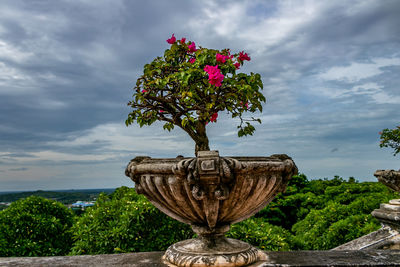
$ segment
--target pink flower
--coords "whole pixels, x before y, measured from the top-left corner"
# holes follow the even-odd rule
[[[142,93],[147,93],[148,91],[144,89],[143,88]]]
[[[246,52],[245,54],[243,50],[242,52],[239,53],[239,60],[243,61],[247,60],[248,61],[252,60],[251,59]]]
[[[222,85],[221,82],[223,81],[224,77],[223,73],[222,75],[219,68],[218,70],[218,65],[214,66],[205,65],[204,71],[208,73],[209,77],[209,83],[216,86],[216,87],[220,87]]]
[[[219,113],[216,113],[212,114],[211,119],[210,117],[210,122],[217,122],[218,114]]]
[[[180,43],[183,44],[184,44],[186,40],[187,39],[183,37],[182,39],[181,37]]]
[[[194,62],[195,64],[196,58],[191,58],[190,57],[189,62],[193,64]]]
[[[193,42],[188,46],[189,52],[193,52],[197,51],[196,47],[195,42]]]
[[[237,69],[241,68],[240,67],[240,63],[239,62],[235,62],[237,63],[234,63],[234,65],[236,68]]]
[[[243,102],[240,103],[240,104],[243,108],[247,110],[249,107],[249,106],[247,101],[244,105]]]
[[[229,60],[229,56],[227,56],[217,53],[216,56],[216,61],[223,63],[225,63],[228,58]]]
[[[173,33],[171,37],[172,38],[170,38],[166,40],[168,42],[166,43],[173,44],[176,42],[176,39]]]
[[[159,111],[160,113],[164,113],[165,111],[161,109]]]

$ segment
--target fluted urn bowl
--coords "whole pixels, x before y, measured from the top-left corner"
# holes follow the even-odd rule
[[[164,260],[177,266],[243,266],[257,261],[261,255],[258,250],[246,243],[238,240],[225,238],[224,233],[228,231],[231,224],[241,221],[250,217],[268,204],[277,193],[284,191],[290,178],[297,173],[297,167],[291,158],[285,155],[273,155],[269,157],[220,157],[218,151],[204,151],[198,153],[196,158],[153,159],[148,157],[137,157],[130,162],[126,169],[126,173],[135,183],[136,193],[143,194],[160,210],[171,217],[181,222],[190,224],[199,237],[179,242],[169,247],[164,256]]]

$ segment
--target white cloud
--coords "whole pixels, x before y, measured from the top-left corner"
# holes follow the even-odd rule
[[[33,56],[33,52],[22,51],[14,46],[11,45],[5,42],[0,40],[0,59],[6,59],[11,60],[17,62],[22,62]]]
[[[25,93],[31,90],[28,86],[32,83],[32,78],[27,75],[25,75],[16,69],[8,66],[2,62],[0,62],[0,94],[20,94]]]
[[[292,122],[298,119],[299,119],[300,115],[298,114],[271,114],[273,115],[266,114],[261,117],[262,122],[268,124],[272,124],[277,125],[285,123]]]
[[[354,83],[364,79],[373,77],[383,73],[382,68],[387,67],[400,65],[400,58],[375,58],[370,60],[373,63],[363,63],[353,62],[349,65],[345,66],[336,66],[332,67],[328,70],[319,74],[318,77],[323,80],[332,81],[334,80],[347,82]]]
[[[349,89],[343,88],[324,88],[320,87],[310,88],[313,93],[333,99],[340,99],[342,103],[351,100],[351,98],[361,96],[368,96],[371,102],[378,104],[400,104],[400,95],[392,95],[385,91],[383,86],[375,82],[370,82],[354,86]]]
[[[203,36],[209,35],[210,30],[227,40],[233,40],[242,42],[246,45],[245,49],[249,49],[259,52],[264,51],[265,47],[278,44],[303,25],[313,20],[319,9],[323,7],[320,2],[308,1],[302,1],[300,5],[295,5],[289,1],[281,1],[276,3],[276,6],[272,7],[264,1],[254,1],[232,2],[222,8],[219,3],[212,1],[206,1],[203,5],[203,9],[198,11],[198,15],[188,22],[188,26],[194,31],[199,33]],[[265,14],[259,11],[259,9],[265,9]],[[276,12],[267,12],[273,8]]]
[[[81,153],[80,148],[83,146],[89,146],[94,145],[99,149],[99,153],[108,159],[124,156],[131,156],[132,154],[148,152],[149,154],[166,153],[180,150],[184,152],[189,152],[193,149],[189,138],[182,138],[183,131],[175,129],[170,133],[162,129],[159,124],[148,127],[140,128],[136,125],[128,127],[122,124],[110,123],[100,125],[81,133],[68,137],[65,141],[48,142],[48,145],[62,148],[75,149]],[[90,153],[82,159],[90,160],[93,150]],[[92,160],[97,160],[95,156]],[[100,156],[98,160],[102,160]]]
[[[349,82],[353,83],[363,79],[375,76],[381,74],[383,71],[380,70],[378,65],[376,64],[350,63],[352,64],[350,66],[340,67],[333,67],[327,71],[319,75],[319,78],[330,81],[331,80],[335,80]]]

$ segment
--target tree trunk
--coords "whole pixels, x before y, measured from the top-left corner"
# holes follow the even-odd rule
[[[197,156],[198,151],[210,151],[208,138],[206,134],[206,129],[204,124],[198,122],[195,129],[188,127],[181,127],[184,131],[188,133],[195,143],[195,155]]]
[[[197,153],[200,151],[210,151],[208,138],[206,134],[206,128],[204,124],[199,123],[196,128],[196,139],[194,139],[195,143],[195,154],[197,157]]]
[[[197,153],[200,151],[210,151],[209,144],[207,137],[206,138],[204,141],[200,142],[196,142],[195,147],[195,154],[197,157]]]

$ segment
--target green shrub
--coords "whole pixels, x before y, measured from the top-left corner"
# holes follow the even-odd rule
[[[281,250],[290,250],[290,244],[293,238],[289,231],[286,230],[281,227],[272,225],[265,221],[261,218],[251,218],[242,222],[235,224],[231,226],[231,230],[225,235],[228,237],[238,239],[249,243],[263,250],[270,250],[274,251]]]
[[[40,197],[33,196],[25,199],[14,202],[6,209],[0,212],[0,256],[43,256],[64,255],[68,253],[72,244],[72,236],[69,231],[73,223],[73,214],[61,203]]]
[[[181,240],[191,238],[193,233],[189,226],[168,217],[157,209],[142,196],[136,194],[135,190],[125,187],[120,187],[110,197],[104,194],[100,195],[95,206],[88,208],[86,212],[78,219],[72,230],[74,234],[75,243],[72,249],[72,254],[95,254],[112,253],[154,251],[164,250],[170,245]]]
[[[293,246],[298,249],[314,250],[330,249],[376,230],[380,228],[379,222],[370,215],[371,211],[379,207],[380,203],[385,203],[397,195],[384,192],[373,192],[358,195],[358,197],[347,205],[332,201],[328,202],[325,208],[318,210],[314,209],[302,220],[298,222],[293,226],[292,230],[295,234],[295,243]],[[338,195],[342,200],[346,196],[351,199],[355,197],[350,193],[342,193]],[[346,199],[345,203],[349,202]]]
[[[321,247],[328,249],[333,248],[367,234],[380,228],[380,225],[378,221],[370,215],[366,214],[359,214],[355,215],[352,215],[344,219],[342,219],[330,225],[328,229],[323,234],[320,239],[324,241]]]

